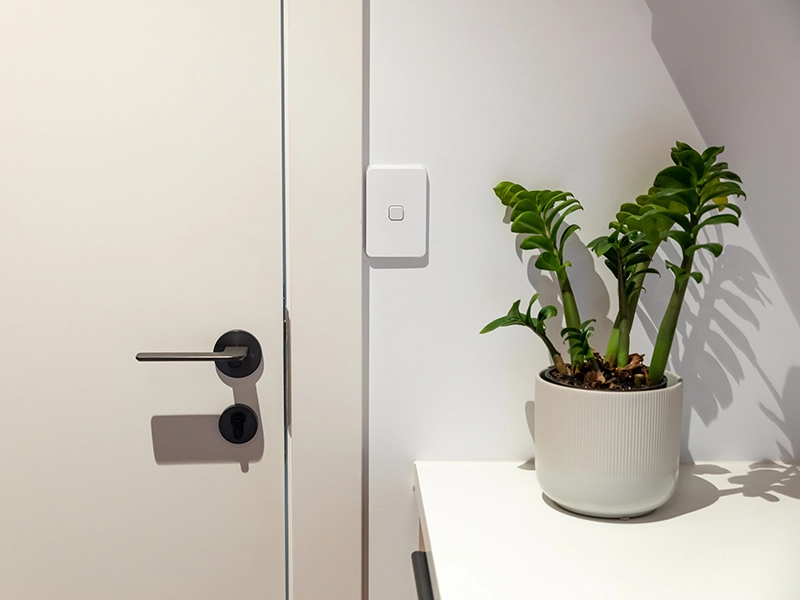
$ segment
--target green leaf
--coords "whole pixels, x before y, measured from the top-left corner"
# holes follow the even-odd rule
[[[632,215],[638,215],[640,211],[640,205],[632,203],[623,203],[620,207],[620,211],[629,213]],[[650,197],[645,197],[648,198]]]
[[[640,195],[636,197],[635,201],[638,206],[643,206],[654,203],[655,194],[651,195]]]
[[[679,212],[668,210],[664,210],[656,205],[650,205],[646,208],[652,207],[652,212],[646,212],[645,215],[649,216],[666,218],[679,225],[683,229],[687,231],[691,229],[691,225],[689,219]]]
[[[511,231],[515,233],[530,233],[546,235],[546,232],[543,220],[536,212],[525,212],[517,217],[511,224]]]
[[[722,214],[709,217],[694,227],[691,234],[696,237],[700,230],[706,226],[727,223],[731,223],[737,226],[739,225],[739,220],[737,216],[729,214]]]
[[[692,272],[688,274],[688,275],[698,283],[698,284],[702,282],[703,278],[703,277],[702,273],[698,272]]]
[[[559,271],[562,267],[562,266],[555,254],[548,252],[544,252],[539,255],[535,263],[536,268],[548,271]]]
[[[559,218],[555,222],[552,226],[552,234],[556,235],[559,229],[568,215],[578,210],[583,210],[583,208],[578,202],[577,204],[573,203],[568,209],[561,213]]]
[[[623,255],[625,257],[637,254],[649,245],[646,240],[638,240],[638,241],[631,243],[624,247]],[[634,236],[638,237],[638,232],[631,232],[628,237],[628,243]]]
[[[739,175],[729,170],[719,170],[709,174],[716,178],[727,180],[731,180],[739,183],[743,183]]]
[[[557,316],[558,312],[555,306],[551,305],[547,305],[540,310],[537,317],[540,321],[544,321],[553,317]]]
[[[675,240],[679,244],[682,249],[685,249],[692,245],[693,241],[692,236],[688,233],[684,231],[676,230],[669,230],[665,235],[666,238],[670,238]]]
[[[505,181],[498,184],[494,187],[494,192],[504,205],[509,206],[512,200],[519,191],[526,191],[525,188],[518,184],[511,182]]]
[[[724,210],[724,206],[729,203],[729,196],[722,196],[720,197],[712,198],[711,200],[713,204],[715,204],[718,208],[719,212],[722,212]]]
[[[572,197],[570,193],[562,193],[561,193],[563,197],[559,197],[557,201],[548,205],[546,210],[548,219],[548,226],[552,221],[553,219],[558,213],[566,208],[575,204],[579,204],[579,202],[576,198]]]
[[[710,146],[704,151],[701,156],[703,160],[706,164],[712,164],[716,157],[724,151],[724,146],[717,147],[715,146]]]
[[[516,300],[512,306],[509,310],[507,314],[508,317],[513,317],[520,321],[522,320],[522,316],[519,310],[519,307],[521,300]]]
[[[610,241],[608,236],[600,236],[587,244],[587,248],[595,252],[596,256],[603,256],[613,247],[613,243]]]
[[[727,202],[719,208],[724,209],[728,209],[736,213],[739,218],[741,218],[741,216],[742,212],[740,207],[732,203],[728,202]]]
[[[518,217],[525,212],[531,212],[538,213],[538,208],[534,201],[527,199],[522,199],[515,203],[509,218],[512,222]]]
[[[526,314],[527,317],[530,318],[531,308],[535,301],[539,298],[539,294],[535,293],[531,298],[529,302]]]
[[[694,174],[687,168],[680,166],[670,166],[658,173],[654,181],[653,185],[658,188],[665,189],[673,188],[677,189],[694,188],[695,184]]]
[[[635,285],[635,281],[630,281],[626,287],[626,293],[630,296],[636,292],[641,290],[646,292],[646,288],[642,285]]]
[[[696,180],[701,178],[704,175],[706,168],[704,161],[700,154],[695,150],[687,145],[685,145],[675,154],[677,157],[677,164],[686,167],[692,171]]]
[[[740,207],[730,202],[726,202],[720,204],[710,203],[702,207],[698,212],[698,216],[701,216],[709,212],[714,211],[720,212],[727,209],[733,211],[737,216],[741,218],[742,211]],[[713,200],[716,202],[716,199]]]
[[[550,238],[540,235],[534,235],[526,238],[520,243],[520,248],[524,250],[539,249],[555,253],[555,248]]]
[[[558,211],[565,205],[577,202],[574,198],[570,199],[571,193],[556,190],[558,191],[543,193],[540,199],[540,213],[545,214],[552,210],[558,203]],[[552,218],[550,215],[545,221],[549,227]]]
[[[688,212],[683,203],[679,203],[669,196],[671,196],[679,190],[673,190],[663,197],[658,195],[665,192],[662,190],[656,190],[653,194],[646,197],[651,199],[650,205],[654,205],[664,209],[673,210],[677,210],[677,212]],[[676,205],[680,208],[676,209],[672,208],[672,204]],[[643,208],[648,205],[642,205]]]
[[[563,256],[564,247],[567,240],[570,236],[581,228],[576,224],[572,224],[564,231],[561,237],[559,244],[558,252],[559,256]]]
[[[557,214],[568,207],[579,203],[579,201],[568,193],[562,193],[565,197],[560,199],[548,207],[547,210],[547,216],[545,220],[548,227],[552,224],[553,219],[557,216]]]
[[[678,212],[686,214],[694,211],[697,207],[699,202],[697,194],[694,188],[668,188],[657,192],[657,198],[667,203],[667,207],[672,211],[676,205],[681,208]]]
[[[739,184],[731,181],[725,182],[720,182],[716,180],[713,180],[702,187],[700,199],[703,204],[709,200],[715,198],[720,197],[733,196],[731,195],[746,197],[746,195]]]
[[[647,255],[643,254],[638,254],[625,261],[626,268],[629,268],[639,264],[645,263],[649,263],[651,261],[651,257]]]
[[[504,327],[514,325],[523,325],[523,323],[513,317],[506,316],[497,319],[486,325],[480,332],[482,334],[490,332],[500,327]]]
[[[691,246],[685,249],[684,252],[686,255],[690,255],[698,250],[703,249],[710,251],[715,257],[719,257],[723,250],[722,244],[716,243],[705,243]]]
[[[679,266],[669,261],[665,261],[665,264],[670,271],[674,274],[676,278],[686,275],[686,271]]]

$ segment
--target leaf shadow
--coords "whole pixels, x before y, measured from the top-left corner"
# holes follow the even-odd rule
[[[564,251],[564,256],[572,264],[569,268],[569,277],[578,302],[582,320],[595,318],[593,341],[606,340],[613,326],[613,322],[608,317],[611,302],[607,286],[596,270],[596,262],[593,254],[580,239],[580,235],[576,233],[567,240]],[[563,306],[560,300],[560,289],[554,273],[542,271],[535,266],[537,254],[528,259],[527,268],[528,280],[535,291],[539,293],[542,306],[550,304],[558,308],[558,334],[564,326]],[[552,335],[553,342],[564,347],[559,335]]]
[[[751,306],[756,303],[767,310],[772,303],[762,289],[760,283],[770,277],[756,256],[744,247],[731,244],[726,246],[721,256],[713,261],[705,251],[696,255],[695,268],[704,274],[703,284],[690,286],[677,328],[670,361],[671,369],[680,374],[685,384],[682,461],[692,460],[688,447],[692,411],[708,427],[734,402],[734,385],[742,382],[745,376],[744,361],[752,365],[761,377],[782,414],[777,414],[760,402],[761,411],[784,432],[791,442],[791,449],[778,446],[785,461],[800,457],[800,411],[796,402],[800,394],[800,367],[793,369],[781,394],[759,364],[759,359],[742,326],[746,324],[758,330],[760,326],[759,317]],[[673,284],[673,277],[663,277],[655,282],[647,281],[652,292],[643,294],[637,316],[651,342],[655,342],[658,326],[666,308]],[[664,261],[679,262],[680,256],[674,247],[663,244],[652,265],[663,273],[667,272]],[[724,244],[724,236],[718,227],[709,236]]]
[[[752,498],[759,498],[772,503],[781,501],[781,497],[800,499],[800,464],[780,464],[773,461],[762,461],[750,465],[747,474],[729,477],[727,481],[737,487],[720,490],[720,496],[729,496],[738,494]]]

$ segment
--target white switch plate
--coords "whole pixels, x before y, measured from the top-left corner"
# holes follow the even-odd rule
[[[427,173],[424,167],[417,165],[370,165],[366,173],[366,255],[375,258],[417,258],[424,257],[427,251],[427,211],[428,196]],[[390,220],[389,215],[389,206],[402,206],[402,220]]]

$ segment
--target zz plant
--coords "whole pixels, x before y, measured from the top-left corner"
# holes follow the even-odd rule
[[[657,385],[662,382],[686,292],[691,282],[701,283],[703,274],[693,269],[695,253],[705,250],[717,258],[724,248],[720,243],[705,241],[701,230],[712,225],[739,224],[741,209],[731,201],[732,196],[746,198],[739,176],[728,168],[728,163],[716,161],[725,148],[713,146],[700,153],[687,144],[678,141],[671,152],[673,164],[657,174],[647,194],[640,195],[634,202],[622,204],[615,220],[609,224],[610,233],[589,242],[588,247],[600,257],[616,279],[618,311],[603,357],[590,346],[594,318],[582,322],[568,272],[571,263],[564,258],[565,243],[580,227],[566,223],[566,218],[583,207],[569,191],[528,190],[516,183],[502,181],[493,190],[503,204],[511,208],[511,232],[527,234],[520,244],[521,249],[539,251],[534,265],[541,270],[553,272],[558,282],[565,324],[561,334],[569,349],[570,364],[566,364],[547,332],[545,322],[558,314],[555,306],[543,306],[534,318],[530,312],[539,295],[532,296],[525,314],[519,311],[520,300],[516,301],[507,315],[491,322],[480,333],[485,333],[501,327],[519,325],[527,326],[543,341],[558,373],[579,386],[620,388]],[[680,251],[680,264],[664,261],[674,278],[672,294],[660,324],[649,368],[643,364],[642,354],[630,353],[630,335],[647,274],[661,275],[651,265],[655,253],[664,241],[676,245]]]

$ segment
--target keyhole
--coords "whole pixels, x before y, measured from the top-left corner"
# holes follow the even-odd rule
[[[226,409],[221,415],[218,424],[220,433],[224,439],[233,444],[243,444],[253,439],[258,430],[258,418],[255,412],[247,406],[242,404],[234,404]]]
[[[236,411],[231,416],[231,422],[233,426],[233,435],[236,440],[238,440],[242,438],[244,434],[244,426],[247,416],[242,412]]]

